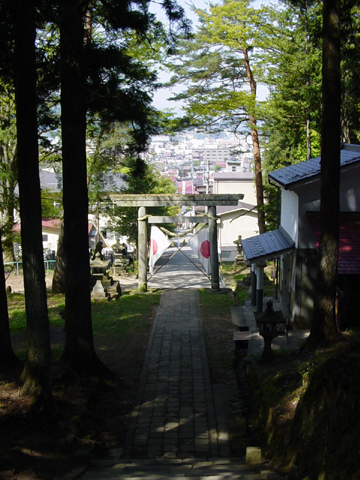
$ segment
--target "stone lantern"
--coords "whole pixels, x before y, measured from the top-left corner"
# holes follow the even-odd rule
[[[101,260],[101,253],[97,252],[95,255],[94,259],[90,261],[90,267],[92,282],[94,285],[91,294],[92,298],[100,299],[107,298],[107,295],[102,282],[107,270],[109,266],[109,260]]]
[[[283,315],[282,311],[273,311],[273,303],[270,299],[266,305],[266,310],[260,313],[254,313],[255,318],[257,325],[259,328],[259,333],[264,339],[264,350],[262,354],[262,359],[271,359],[274,354],[271,348],[272,340],[276,337],[280,335],[286,335],[286,320]]]
[[[125,267],[129,264],[129,259],[127,256],[127,249],[125,244],[121,244],[118,242],[112,246],[113,252],[114,250],[115,260],[112,266],[111,273],[114,275],[120,276],[120,275],[125,273],[126,271]]]

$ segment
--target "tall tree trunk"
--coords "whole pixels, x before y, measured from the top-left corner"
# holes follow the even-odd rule
[[[307,160],[312,159],[311,136],[311,125],[310,108],[306,107],[306,138]],[[304,6],[305,26],[305,48],[306,56],[308,56],[309,35],[308,30],[308,15],[307,2]],[[310,78],[308,73],[306,70],[306,87],[308,88],[310,84]]]
[[[342,104],[342,110],[341,129],[341,133],[342,141],[345,143],[351,143],[350,134],[350,122],[348,114],[348,95],[346,91],[345,91],[343,95]]]
[[[52,286],[52,293],[65,293],[65,263],[64,240],[64,227],[62,221],[60,231],[57,248],[56,263],[53,277]]]
[[[263,194],[263,188],[261,164],[261,158],[259,140],[256,119],[254,115],[250,112],[249,116],[252,140],[253,144],[253,150],[255,170],[255,180],[257,204],[259,233],[263,233],[266,231],[265,224],[264,201]],[[256,99],[256,83],[251,68],[247,50],[244,48],[243,53],[247,75],[251,91],[254,97],[254,104]]]
[[[11,257],[14,262],[16,261],[14,249],[14,237],[13,233],[14,217],[14,212],[17,207],[16,201],[15,190],[17,183],[18,176],[17,167],[17,153],[16,142],[10,152],[8,148],[3,147],[2,158],[6,170],[11,174],[3,180],[0,186],[0,194],[4,208],[1,216],[3,233],[3,254],[7,257]]]
[[[321,205],[320,210],[321,222],[318,277],[310,338],[309,342],[317,342],[328,341],[335,337],[337,333],[335,317],[335,308],[339,239],[339,205],[340,183],[340,108],[341,98],[340,75],[340,0],[323,0],[323,73],[322,96],[322,125],[321,134],[322,138],[321,155]]]
[[[41,203],[38,155],[36,76],[35,49],[35,4],[33,0],[13,0],[13,19],[15,27],[15,87],[18,153],[18,167],[20,202],[21,232],[27,324],[27,342],[25,367],[21,378],[23,382],[22,393],[34,395],[37,406],[52,407],[51,353],[44,264],[43,257]]]
[[[90,272],[88,248],[88,201],[86,155],[86,117],[85,80],[83,64],[84,52],[84,18],[87,6],[87,1],[61,0],[60,46],[61,62],[61,116],[62,138],[63,182],[65,274],[65,315],[66,333],[65,346],[62,359],[74,371],[80,374],[92,374],[101,373],[104,368],[96,355],[94,347],[91,314],[90,281]]]
[[[10,333],[6,290],[5,273],[3,259],[2,241],[1,232],[0,228],[0,371],[5,367],[16,365],[20,362],[14,352],[12,348]]]
[[[307,155],[307,160],[308,160],[312,158],[311,139],[311,128],[310,115],[310,111],[308,108],[306,111],[306,135]]]

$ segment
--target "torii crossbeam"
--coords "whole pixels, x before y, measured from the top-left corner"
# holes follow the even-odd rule
[[[115,193],[110,195],[111,200],[115,203],[122,206],[144,207],[163,206],[206,206],[210,207],[215,206],[236,206],[239,200],[243,200],[244,194],[189,194],[185,195],[177,194],[117,194]]]

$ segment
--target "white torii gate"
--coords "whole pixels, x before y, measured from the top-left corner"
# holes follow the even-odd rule
[[[211,270],[211,289],[215,290],[219,290],[219,267],[217,245],[216,206],[236,206],[239,200],[243,200],[244,194],[209,194],[187,195],[174,194],[170,195],[164,194],[110,194],[111,200],[119,206],[134,207],[138,207],[138,289],[143,292],[147,291],[147,224],[146,207],[173,206],[208,206],[208,214],[207,219],[209,227],[210,254]],[[203,221],[205,217],[185,217],[181,216],[171,217],[156,217],[156,223],[175,223],[185,220],[196,222]],[[154,218],[150,223],[155,223]]]

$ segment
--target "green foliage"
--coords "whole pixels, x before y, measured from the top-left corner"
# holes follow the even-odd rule
[[[265,8],[256,9],[251,6],[251,2],[244,0],[224,0],[221,5],[210,5],[209,11],[195,9],[198,16],[200,25],[192,40],[184,41],[175,60],[169,66],[174,73],[171,83],[178,83],[187,85],[185,90],[172,98],[186,101],[186,115],[192,124],[201,124],[218,131],[228,128],[240,132],[249,132],[249,115],[258,116],[258,104],[255,98],[254,92],[249,90],[249,80],[246,66],[247,56],[251,54],[251,68],[256,78],[259,67],[257,49],[263,46],[264,25],[266,24],[267,12]]]
[[[123,164],[122,171],[127,177],[127,184],[122,193],[137,194],[166,194],[171,194],[176,192],[176,188],[169,178],[161,176],[154,167],[147,164],[139,158],[127,158]],[[118,234],[128,236],[130,241],[137,243],[138,227],[137,223],[138,213],[137,209],[133,207],[122,207],[116,206],[113,210],[112,217],[116,224],[115,229]],[[178,213],[178,207],[151,207],[147,209],[147,214],[160,216],[165,215],[173,216]],[[164,227],[170,230],[174,230],[174,225],[163,224]]]
[[[26,331],[26,322],[25,299],[24,294],[13,293],[8,296],[8,306],[10,325],[10,331]],[[51,325],[59,326],[63,326],[64,322],[59,314],[61,310],[63,310],[65,306],[65,301],[63,295],[48,293],[48,307],[49,321]]]
[[[341,3],[341,65],[342,87],[342,104],[341,115],[342,141],[350,143],[360,143],[360,93],[357,85],[360,72],[360,10],[359,6],[356,2],[350,1]]]
[[[42,188],[41,193],[42,215],[44,217],[54,219],[61,218],[62,214],[62,199],[61,192],[57,192],[51,189]]]
[[[315,1],[310,3],[303,9],[289,5],[279,10],[271,12],[271,21],[273,26],[272,47],[265,52],[264,59],[267,65],[266,74],[266,82],[270,90],[270,100],[267,106],[267,113],[273,118],[282,123],[283,129],[287,132],[297,131],[304,136],[306,114],[309,113],[313,130],[318,131],[321,105],[321,60],[322,56],[321,43],[321,13],[322,3]]]
[[[235,294],[237,301],[240,304],[238,305],[243,305],[245,304],[245,300],[249,298],[250,294],[248,289],[237,288],[235,292]]]
[[[282,9],[269,11],[272,27],[272,46],[264,52],[264,63],[266,67],[263,78],[268,86],[270,92],[266,103],[263,109],[264,122],[262,126],[263,144],[264,148],[262,165],[263,169],[266,220],[269,229],[277,228],[279,211],[277,189],[268,183],[267,174],[278,169],[307,159],[308,155],[312,157],[320,153],[321,74],[321,2],[314,1],[302,9],[289,4],[284,5]],[[312,150],[308,152],[308,143]],[[307,132],[307,124],[309,131],[309,138]]]
[[[17,179],[17,150],[16,131],[15,100],[13,87],[0,79],[0,210],[3,214],[15,205],[14,198],[14,190]]]

